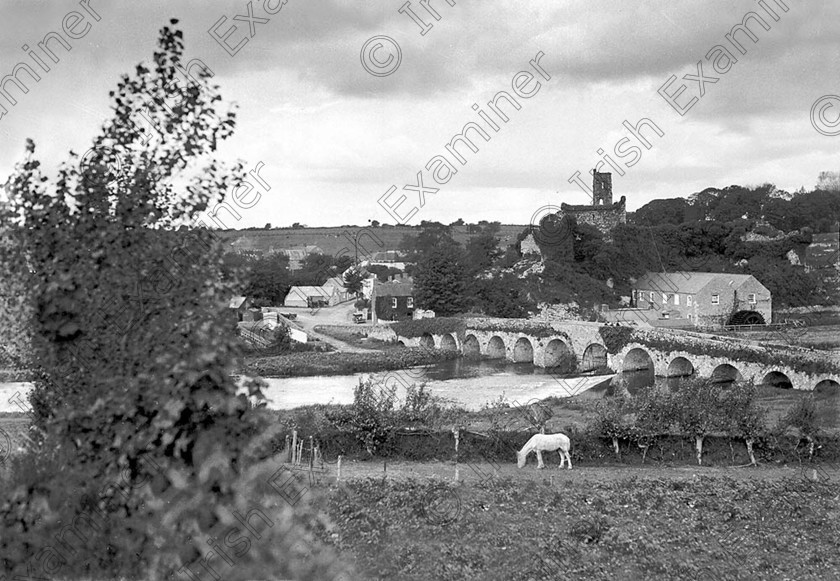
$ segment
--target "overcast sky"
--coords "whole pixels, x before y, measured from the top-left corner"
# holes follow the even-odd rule
[[[230,226],[367,224],[369,220],[397,223],[377,201],[394,185],[399,190],[387,199],[404,216],[417,207],[409,223],[482,219],[527,225],[542,206],[588,202],[588,195],[567,180],[578,170],[590,182],[587,172],[600,160],[599,147],[609,153],[625,175],[612,170],[615,197],[626,196],[631,211],[655,198],[686,196],[705,188],[771,182],[788,191],[815,185],[819,171],[840,169],[840,136],[824,136],[811,125],[811,107],[824,95],[839,95],[840,2],[829,0],[665,0],[464,1],[430,0],[438,21],[415,0],[409,8],[432,27],[422,36],[420,26],[399,10],[405,0],[288,0],[274,16],[267,13],[262,0],[109,2],[90,0],[87,7],[66,0],[0,2],[0,77],[10,74],[19,61],[35,66],[21,46],[35,47],[49,32],[60,32],[65,15],[77,10],[86,20],[72,23],[79,39],[66,38],[73,50],[54,49],[60,59],[35,84],[22,72],[30,92],[21,95],[10,82],[5,89],[19,101],[13,106],[0,95],[8,113],[0,119],[0,173],[4,178],[22,155],[25,138],[35,139],[42,160],[52,168],[72,149],[83,153],[109,111],[108,91],[140,61],[150,61],[159,28],[175,17],[184,31],[187,58],[200,58],[213,70],[224,99],[240,104],[237,133],[219,152],[222,159],[266,164],[261,173],[272,189]],[[402,53],[399,67],[387,76],[375,76],[362,67],[362,46],[375,35],[396,40]],[[647,117],[665,134],[642,130],[652,147],[620,160],[614,146],[630,134],[621,123],[635,124]],[[455,160],[445,147],[471,121],[488,131],[488,143],[471,131],[478,153],[457,145],[466,165]],[[738,32],[744,55],[725,37],[751,10],[762,16],[770,30],[751,20],[757,44]],[[457,172],[444,185],[435,182],[426,165],[436,156],[447,156]],[[228,44],[249,38],[233,57],[207,32],[224,16],[218,35],[236,25]],[[520,111],[501,103],[509,121],[504,123],[486,105],[501,90],[518,100]],[[685,108],[694,96],[700,99],[681,116],[657,91],[674,75],[678,79],[664,91],[671,94],[686,85],[675,106]],[[825,132],[836,132],[840,100],[829,101],[818,122]],[[428,191],[422,208],[417,192],[402,188],[415,183],[419,171]],[[250,5],[256,18],[252,39],[247,20],[232,20]],[[727,64],[720,54],[705,57],[716,45],[725,46],[738,61]],[[493,132],[471,107],[477,102],[499,129]],[[383,45],[372,56],[386,64],[393,48]],[[683,76],[696,74],[699,60],[708,81],[702,84]],[[520,90],[531,97],[516,97],[511,82],[522,71]],[[283,0],[270,0],[268,10],[275,11]],[[528,64],[542,51],[539,68]]]

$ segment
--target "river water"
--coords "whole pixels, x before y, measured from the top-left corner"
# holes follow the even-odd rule
[[[574,378],[558,376],[530,364],[516,364],[499,361],[471,361],[464,359],[456,359],[428,366],[370,374],[360,373],[349,375],[280,378],[265,378],[268,386],[264,391],[271,409],[289,409],[310,404],[349,404],[353,402],[353,392],[359,381],[367,376],[376,384],[395,392],[398,402],[404,397],[406,386],[424,382],[431,393],[470,410],[480,409],[484,404],[504,397],[508,403],[523,403],[552,396],[567,397],[584,391],[610,380],[612,375],[595,377],[585,376]],[[31,385],[27,383],[0,383],[0,413],[21,411],[20,407],[11,402],[18,393],[25,399]]]

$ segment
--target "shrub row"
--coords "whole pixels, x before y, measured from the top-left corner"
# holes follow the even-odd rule
[[[327,464],[334,464],[340,454],[345,459],[370,460],[382,459],[408,461],[457,461],[464,464],[485,462],[512,463],[516,461],[515,453],[525,444],[532,434],[521,432],[497,432],[490,436],[460,431],[458,452],[456,457],[453,432],[449,431],[391,430],[374,455],[370,455],[352,432],[331,428],[315,434],[304,431],[298,435],[306,440],[312,434]],[[574,463],[593,465],[642,464],[642,450],[631,439],[620,439],[621,459],[616,459],[611,440],[601,436],[592,430],[567,427],[563,431],[572,441],[571,455]],[[808,448],[804,441],[793,435],[768,435],[757,438],[754,447],[756,458],[763,463],[798,463],[809,460]],[[691,438],[679,435],[667,434],[658,436],[646,455],[645,463],[670,462],[677,464],[696,464],[694,444]],[[708,436],[704,445],[704,465],[747,465],[751,461],[743,442],[726,436]],[[840,435],[821,437],[814,459],[824,462],[840,463]],[[271,443],[268,453],[275,454],[283,451],[286,439],[279,435]],[[543,454],[548,463],[557,463],[556,452]]]

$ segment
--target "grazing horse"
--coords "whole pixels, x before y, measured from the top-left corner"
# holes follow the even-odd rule
[[[561,433],[555,434],[537,434],[533,435],[517,454],[518,467],[523,468],[527,462],[527,457],[532,451],[536,453],[538,464],[537,468],[541,469],[545,468],[543,461],[541,452],[546,451],[548,452],[558,450],[561,458],[561,465],[557,468],[562,468],[564,461],[568,461],[568,469],[572,469],[571,459],[569,454],[570,446],[570,439],[565,435]]]

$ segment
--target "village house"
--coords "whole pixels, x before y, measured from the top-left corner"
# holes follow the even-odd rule
[[[648,272],[633,285],[631,304],[637,309],[650,311],[647,322],[655,326],[684,326],[717,327],[725,325],[754,324],[763,324],[772,322],[772,299],[770,291],[751,275],[699,272],[684,272],[660,273]]]
[[[235,317],[237,322],[241,322],[245,320],[246,314],[250,305],[248,299],[244,296],[237,296],[232,298],[229,303],[229,310]]]
[[[373,324],[377,324],[379,320],[387,321],[413,320],[415,308],[413,294],[413,279],[405,275],[399,275],[384,283],[374,282],[371,299]]]
[[[329,290],[330,288],[334,289],[339,303],[348,301],[354,298],[354,294],[348,291],[345,286],[344,281],[339,277],[332,277],[325,282],[322,286],[325,289]]]

